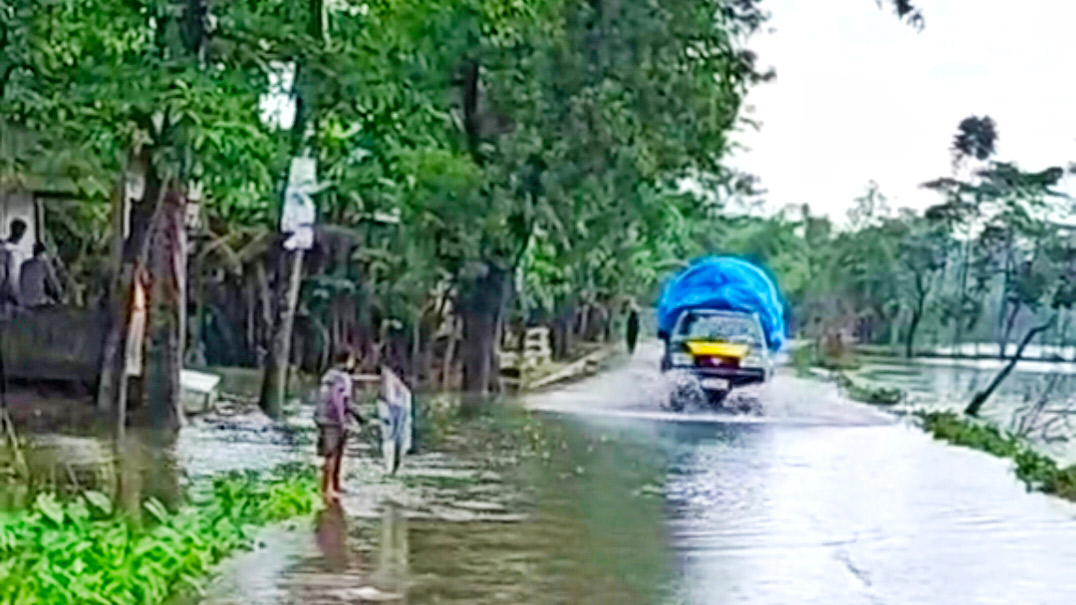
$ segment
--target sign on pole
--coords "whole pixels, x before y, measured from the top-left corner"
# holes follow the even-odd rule
[[[388,472],[395,473],[401,462],[404,454],[410,452],[412,448],[413,427],[412,416],[412,395],[410,390],[402,380],[389,368],[383,366],[382,371],[381,396],[378,402],[378,408],[381,425],[382,447],[383,458]]]
[[[309,250],[313,244],[313,229],[316,218],[316,210],[313,200],[313,196],[317,189],[316,172],[316,161],[312,158],[299,157],[293,158],[290,166],[288,182],[285,191],[283,211],[281,217],[281,231],[290,236],[284,243],[285,250]]]

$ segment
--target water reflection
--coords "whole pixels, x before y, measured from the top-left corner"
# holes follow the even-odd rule
[[[385,507],[380,520],[380,535],[374,567],[371,574],[372,584],[381,590],[401,595],[407,595],[407,580],[410,575],[410,566],[409,529],[406,517],[399,507],[390,504]]]
[[[330,570],[338,572],[346,570],[348,566],[349,554],[347,543],[347,523],[344,511],[339,502],[331,502],[317,514],[314,524],[317,545]]]
[[[213,594],[205,603],[215,605],[235,603],[275,605],[374,601],[459,604],[580,603],[607,604],[664,602],[676,571],[663,518],[665,505],[659,488],[669,462],[651,436],[635,426],[584,427],[572,422],[549,418],[543,432],[548,456],[529,457],[514,468],[517,473],[498,482],[454,482],[441,487],[437,501],[398,506],[386,501],[377,517],[347,520],[346,556],[338,552],[340,521],[336,511],[321,514],[309,548],[288,549],[289,556],[274,573],[274,583],[232,583],[225,594]],[[512,512],[525,514],[521,517],[504,514],[500,504],[507,491],[519,494]],[[277,552],[287,549],[286,541],[270,543],[268,549]],[[261,571],[240,571],[235,576],[264,575]],[[251,557],[252,565],[264,565],[265,558]],[[345,515],[349,500],[343,499]]]
[[[25,507],[41,493],[50,492],[68,496],[87,490],[93,490],[112,496],[128,513],[137,518],[141,513],[141,503],[153,497],[173,510],[182,504],[184,483],[182,471],[177,462],[174,436],[149,431],[132,431],[119,441],[109,438],[48,434],[28,435],[22,451],[26,462],[26,475],[11,476],[0,493],[0,508],[13,509]]]

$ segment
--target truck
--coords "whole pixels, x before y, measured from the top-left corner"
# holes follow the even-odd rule
[[[733,389],[768,383],[775,372],[774,354],[783,346],[785,336],[784,303],[774,281],[763,269],[748,261],[733,257],[711,257],[694,262],[667,283],[658,306],[658,335],[665,345],[660,369],[672,379],[668,405],[678,412],[693,403],[720,407]]]

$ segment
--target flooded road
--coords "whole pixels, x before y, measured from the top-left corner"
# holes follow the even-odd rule
[[[876,410],[841,400],[831,386],[780,374],[762,415],[673,414],[659,410],[655,351],[646,348],[631,363],[578,384],[528,398],[526,404],[537,412],[525,424],[509,426],[539,445],[499,472],[488,470],[480,455],[470,458],[472,467],[411,462],[404,484],[435,489],[411,500],[352,476],[341,514],[320,519],[316,528],[300,528],[267,537],[268,547],[233,562],[204,603],[219,605],[244,603],[303,604],[362,602],[423,603],[488,603],[881,604],[885,603],[1068,604],[1076,590],[1076,508],[1058,500],[1023,491],[1004,462],[973,451],[945,446]],[[361,493],[380,490],[382,498],[372,501]]]

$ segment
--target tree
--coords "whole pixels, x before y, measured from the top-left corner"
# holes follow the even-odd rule
[[[905,215],[904,220],[890,224],[899,236],[898,251],[897,255],[900,272],[902,299],[910,317],[905,336],[905,355],[910,358],[914,355],[915,336],[926,311],[926,302],[936,285],[935,280],[945,266],[947,239],[944,232],[935,225],[922,218]]]
[[[961,121],[958,127],[958,131],[954,138],[952,149],[954,165],[958,165],[970,159],[981,161],[986,161],[994,155],[998,137],[995,122],[988,116],[971,116]]]
[[[285,11],[277,14],[272,37],[255,30],[265,21],[233,18],[245,8],[242,2],[210,5],[201,0],[124,2],[117,0],[93,0],[89,2],[33,2],[22,23],[31,32],[28,68],[19,74],[19,95],[4,95],[4,111],[35,137],[35,155],[60,163],[81,182],[117,183],[125,173],[143,185],[129,206],[129,227],[123,238],[121,262],[112,283],[111,323],[97,398],[101,408],[115,408],[123,396],[122,369],[132,286],[137,275],[149,276],[150,312],[144,394],[153,424],[173,429],[179,424],[179,370],[185,338],[185,246],[183,229],[187,192],[194,184],[205,191],[208,206],[247,203],[273,187],[272,171],[278,142],[254,110],[265,87],[265,66],[279,48],[269,42],[294,36]],[[112,186],[85,192],[99,201]],[[128,213],[121,199],[116,215]]]
[[[1041,319],[1025,333],[1014,354],[986,388],[975,395],[965,410],[966,415],[976,416],[987,401],[1008,376],[1022,358],[1025,350],[1032,341],[1055,324],[1062,309],[1071,310],[1076,303],[1076,275],[1073,271],[1073,264],[1076,259],[1076,249],[1071,242],[1054,236],[1047,245],[1048,251],[1024,265],[1021,269],[1018,288],[1025,304],[1029,305],[1038,315],[1045,312],[1046,317]]]
[[[538,229],[565,254],[596,239],[589,236],[598,226],[628,233],[645,209],[640,205],[656,198],[640,195],[640,185],[656,185],[692,171],[717,173],[728,130],[735,124],[739,101],[754,73],[751,57],[736,50],[735,36],[758,25],[754,2],[736,3],[713,15],[707,2],[669,3],[661,13],[633,3],[602,1],[579,5],[553,2],[495,12],[495,27],[486,30],[488,4],[458,5],[442,10],[440,20],[453,23],[451,38],[471,41],[456,51],[462,134],[460,145],[441,157],[467,166],[457,172],[470,175],[466,190],[434,197],[426,208],[442,260],[454,278],[463,326],[464,389],[479,395],[491,387],[494,351],[512,278]],[[435,181],[427,189],[444,191]]]

